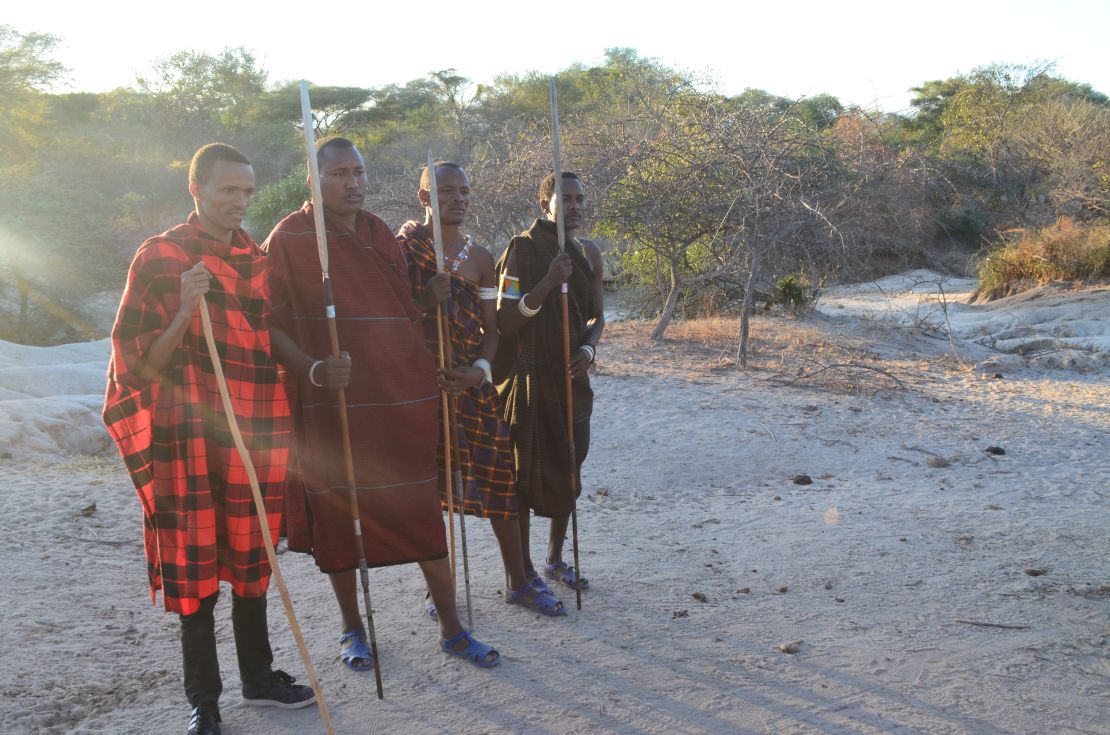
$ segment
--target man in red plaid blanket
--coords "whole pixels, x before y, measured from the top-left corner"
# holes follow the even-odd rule
[[[166,610],[180,614],[185,691],[192,709],[189,735],[218,735],[220,718],[217,702],[222,690],[212,615],[222,581],[232,587],[232,622],[245,703],[294,709],[314,703],[314,692],[273,667],[267,627],[265,595],[271,573],[246,471],[234,447],[197,309],[203,295],[206,299],[232,402],[260,483],[272,535],[277,536],[281,524],[290,420],[288,403],[271,355],[265,320],[269,306],[263,255],[241,225],[255,187],[253,170],[246,158],[231,146],[211,143],[197,151],[190,166],[188,187],[196,205],[186,222],[144,242],[136,252],[113,328],[104,417],[138,491],[144,517],[144,535],[151,595],[161,588]]]
[[[470,181],[464,169],[456,163],[443,161],[435,164],[442,234],[434,232],[429,171],[424,168],[417,197],[425,208],[424,222],[408,221],[397,234],[406,254],[417,300],[423,301],[438,273],[434,241],[441,240],[450,287],[450,299],[443,302],[444,319],[448,323],[454,368],[444,375],[444,385],[454,394],[457,452],[462,488],[454,487],[455,501],[467,514],[489,519],[500,549],[506,576],[505,601],[551,616],[565,615],[563,606],[537,574],[526,571],[519,527],[512,452],[508,430],[501,417],[501,403],[491,379],[491,364],[498,347],[496,316],[497,291],[492,253],[460,231],[470,202]],[[437,310],[431,309],[424,314],[425,337],[430,351],[438,351]],[[444,442],[440,440],[441,490],[445,490]],[[434,617],[437,612],[429,595],[425,604]]]

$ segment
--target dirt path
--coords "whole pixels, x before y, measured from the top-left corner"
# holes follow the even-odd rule
[[[488,526],[469,524],[476,633],[497,645],[507,659],[498,670],[480,671],[437,653],[434,626],[420,615],[423,585],[414,566],[375,570],[372,580],[387,699],[374,700],[372,676],[349,673],[336,662],[338,619],[327,581],[303,555],[284,554],[282,564],[339,733],[1107,733],[1110,509],[1110,385],[1105,376],[1023,371],[994,378],[953,363],[942,340],[828,322],[758,321],[752,371],[737,374],[728,363],[728,324],[688,325],[662,346],[647,343],[644,324],[614,324],[600,353],[594,437],[579,508],[585,570],[594,585],[582,610],[553,621],[501,603],[500,568]],[[1,459],[0,546],[5,566],[0,634],[0,722],[12,732],[71,733],[179,732],[188,713],[181,688],[177,622],[146,599],[138,502],[116,456],[56,460]],[[322,733],[316,711],[257,711],[241,705],[226,599],[217,610],[225,733]],[[270,620],[279,666],[302,673],[276,594],[272,594]],[[798,381],[817,364],[847,365]],[[799,641],[797,653],[783,653],[779,645]]]

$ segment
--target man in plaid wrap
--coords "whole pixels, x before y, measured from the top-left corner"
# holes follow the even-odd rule
[[[452,488],[464,513],[489,519],[500,549],[506,574],[506,600],[552,616],[564,613],[560,601],[533,586],[525,572],[514,485],[513,462],[507,429],[501,417],[500,401],[491,380],[491,363],[498,345],[496,322],[496,284],[492,254],[460,231],[470,200],[470,181],[465,171],[452,161],[435,163],[445,274],[437,278],[450,280],[450,299],[442,303],[443,316],[449,327],[454,368],[445,373],[444,384],[453,395],[455,432],[461,488]],[[437,274],[429,172],[426,167],[421,177],[418,197],[425,209],[424,222],[408,221],[397,234],[407,256],[416,299],[421,302]],[[438,312],[432,308],[424,314],[425,339],[431,351],[438,352]],[[440,491],[446,491],[442,407],[440,402]],[[434,613],[429,600],[428,611]]]
[[[268,275],[273,301],[270,329],[293,409],[294,438],[288,483],[287,530],[291,550],[312,553],[320,570],[329,574],[343,622],[340,638],[341,659],[351,670],[369,670],[373,665],[359,611],[355,570],[358,560],[349,502],[336,390],[345,389],[363,545],[369,567],[418,562],[439,609],[444,651],[487,667],[501,661],[496,651],[475,641],[458,621],[437,483],[436,454],[438,387],[434,360],[424,344],[419,309],[413,301],[405,258],[390,228],[362,207],[368,179],[360,152],[348,139],[320,139],[317,148],[332,287],[341,357],[332,357],[312,203],[279,221],[261,248],[269,254]]]
[[[556,226],[555,176],[551,173],[542,181],[538,198],[545,219],[537,219],[527,231],[512,239],[497,265],[501,280],[497,321],[501,339],[494,371],[513,442],[523,548],[528,560],[529,542],[529,510],[551,519],[545,574],[571,588],[586,589],[589,583],[561,558],[570,515],[581,486],[581,466],[588,454],[593,397],[588,375],[604,326],[602,259],[595,243],[571,237],[584,222],[586,196],[579,175],[564,171],[562,182],[566,251],[559,253]],[[569,323],[573,409],[574,458],[567,441],[565,371],[560,285],[568,282]],[[575,474],[575,494],[571,490],[571,472]]]
[[[216,651],[213,611],[222,581],[232,586],[232,620],[245,702],[263,706],[300,707],[315,701],[311,689],[293,684],[292,676],[273,670],[266,620],[266,594],[270,573],[247,473],[234,446],[197,310],[204,295],[237,418],[260,482],[272,534],[280,530],[290,420],[287,399],[271,357],[265,321],[268,302],[262,253],[240,226],[254,189],[254,172],[246,158],[232,147],[213,143],[196,152],[189,171],[189,189],[196,207],[186,222],[144,242],[135,255],[113,329],[104,417],[137,489],[144,516],[144,535],[151,595],[161,588],[166,610],[180,614],[186,696],[193,708],[189,733],[219,733],[218,702],[222,687]]]

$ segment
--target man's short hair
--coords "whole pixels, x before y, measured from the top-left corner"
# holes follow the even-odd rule
[[[422,170],[420,181],[420,190],[429,190],[430,184],[430,178],[429,167],[425,166]],[[436,171],[442,167],[450,168],[460,171],[464,171],[463,167],[457,163],[450,161],[436,161],[433,165]]]
[[[191,161],[189,169],[189,183],[205,184],[210,177],[216,162],[225,161],[250,165],[250,161],[245,156],[232,146],[221,143],[210,143],[197,150]]]
[[[316,141],[317,164],[318,166],[322,164],[325,152],[352,149],[356,148],[355,144],[349,139],[338,136],[327,136]]]
[[[539,191],[539,201],[551,200],[555,191],[555,175],[552,171],[542,180]],[[577,180],[581,184],[582,182],[580,177],[576,172],[564,171],[561,176],[564,181],[570,179]]]

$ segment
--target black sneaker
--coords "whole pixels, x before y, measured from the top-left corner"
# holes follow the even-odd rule
[[[315,702],[315,695],[312,689],[307,686],[295,684],[295,678],[280,670],[273,670],[259,683],[243,684],[242,691],[244,702],[249,705],[263,707],[276,707],[286,709],[295,709],[305,707]]]
[[[187,735],[221,735],[221,730],[218,724],[221,720],[217,705],[202,704],[192,709]]]

